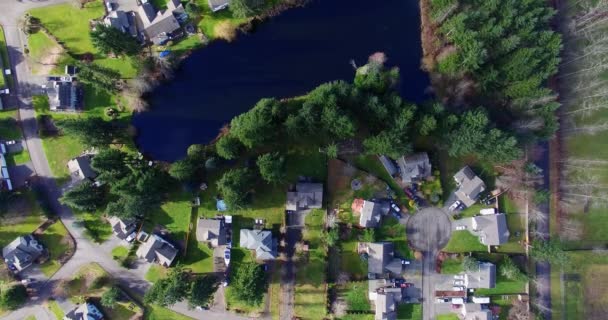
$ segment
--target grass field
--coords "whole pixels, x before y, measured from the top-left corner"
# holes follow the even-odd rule
[[[4,110],[0,112],[0,136],[2,139],[13,140],[22,138],[22,134],[18,124],[17,118],[18,120],[17,110]]]
[[[383,220],[381,225],[378,229],[376,235],[376,241],[385,241],[392,242],[394,246],[395,252],[399,257],[406,258],[410,259],[413,258],[413,253],[410,249],[408,244],[406,235],[405,226],[399,223],[397,219],[393,217],[388,217]]]
[[[144,319],[149,320],[165,320],[169,319],[174,320],[192,320],[192,318],[176,313],[168,309],[154,305],[150,305],[146,310],[145,314]]]
[[[448,258],[442,262],[441,269],[441,273],[444,274],[457,274],[463,272],[462,262],[462,258]]]
[[[58,258],[65,254],[69,248],[69,237],[68,232],[64,225],[59,221],[49,227],[39,236],[41,241],[49,252],[50,256],[48,261],[40,266],[41,270],[45,275],[50,276],[56,272],[61,266],[58,260]]]
[[[368,271],[368,265],[367,261],[361,259],[357,251],[358,237],[360,233],[358,229],[352,229],[349,239],[340,241],[340,249],[339,258],[340,264],[339,271],[348,273],[352,280],[361,280],[366,279]]]
[[[478,237],[474,236],[470,232],[466,230],[460,231],[453,231],[450,239],[443,251],[452,253],[475,252],[483,252],[487,251],[487,247],[480,243]]]
[[[123,78],[133,78],[137,73],[138,66],[135,58],[126,57],[116,58],[109,58],[99,53],[91,41],[89,24],[90,20],[102,17],[105,13],[102,1],[94,1],[86,5],[84,9],[79,9],[71,4],[61,4],[33,9],[28,12],[33,16],[39,18],[41,22],[49,31],[53,35],[58,38],[71,53],[76,54],[92,53],[96,56],[94,62],[99,65],[113,69],[119,72]]]
[[[400,320],[422,320],[422,305],[420,304],[399,304],[397,308],[397,319]]]
[[[48,303],[48,307],[53,315],[55,315],[56,319],[64,319],[65,314],[61,308],[55,300],[50,300]]]
[[[367,281],[360,281],[358,282],[348,282],[342,287],[338,290],[338,295],[344,298],[347,304],[348,310],[357,311],[371,311],[372,309],[370,302],[368,299],[368,285]]]
[[[316,209],[307,214],[305,221],[304,241],[307,241],[309,245],[308,257],[296,264],[296,282],[295,291],[294,312],[296,316],[302,319],[318,319],[326,314],[326,278],[327,252],[325,244],[323,242],[325,217],[326,213],[325,210]]]
[[[10,63],[8,53],[8,49],[6,43],[4,32],[3,28],[0,25],[0,58],[2,62],[3,69],[10,69]],[[12,85],[12,76],[5,76],[3,71],[0,75],[0,88]]]
[[[153,264],[149,269],[145,276],[145,279],[150,282],[154,283],[160,279],[161,279],[167,276],[168,270],[165,268],[159,265],[155,264]]]
[[[41,75],[53,73],[56,71],[64,71],[62,70],[57,70],[60,64],[68,58],[64,53],[62,48],[51,38],[43,31],[39,31],[29,35],[28,38],[29,60],[32,73]]]

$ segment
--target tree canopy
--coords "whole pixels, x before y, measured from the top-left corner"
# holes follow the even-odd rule
[[[267,153],[259,156],[257,160],[257,165],[260,172],[261,177],[266,181],[270,183],[279,183],[284,181],[286,173],[285,172],[285,158],[277,152]]]
[[[187,298],[190,291],[191,285],[188,279],[188,275],[180,266],[172,268],[166,278],[160,279],[154,283],[152,287],[147,291],[144,297],[144,301],[147,303],[153,303],[165,307],[170,306]]]
[[[218,286],[217,278],[212,275],[204,275],[196,278],[191,284],[190,292],[189,297],[189,302],[190,306],[207,306],[212,298]]]
[[[101,304],[105,307],[109,308],[113,308],[118,300],[120,296],[120,292],[118,288],[114,286],[113,286],[101,295]]]
[[[62,204],[69,206],[78,210],[87,211],[94,211],[101,207],[105,202],[106,192],[104,187],[93,185],[93,182],[86,180],[65,192],[60,200]]]
[[[267,286],[266,280],[266,276],[260,265],[254,262],[245,262],[240,264],[236,270],[232,283],[233,289],[232,291],[238,299],[250,305],[259,305],[262,303],[264,294]]]
[[[220,179],[216,183],[220,193],[228,207],[232,210],[243,206],[246,202],[248,192],[251,187],[251,183],[252,177],[250,171],[246,168],[242,168],[238,169],[227,170]]]
[[[94,30],[90,32],[91,39],[95,47],[100,51],[106,54],[111,53],[118,55],[126,54],[127,55],[136,55],[141,51],[141,47],[134,38],[116,28],[102,24],[97,24]]]
[[[75,137],[84,145],[90,147],[105,147],[121,140],[125,137],[125,131],[123,126],[117,121],[106,121],[100,117],[87,117],[83,118],[66,118],[58,120],[56,124],[64,133]]]
[[[18,284],[19,285],[14,285],[3,288],[0,294],[0,308],[5,309],[11,310],[15,310],[19,308],[26,302],[27,298],[27,290],[25,286]]]

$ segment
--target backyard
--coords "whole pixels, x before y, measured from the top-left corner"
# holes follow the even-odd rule
[[[296,316],[302,319],[318,319],[326,314],[327,291],[326,283],[327,249],[323,239],[324,235],[325,218],[326,214],[325,210],[317,209],[312,211],[305,217],[305,229],[303,232],[303,239],[309,246],[309,250],[296,264],[296,279],[294,308],[294,312]]]
[[[2,62],[3,69],[6,69],[10,67],[8,52],[8,48],[7,47],[3,28],[0,25],[0,58]],[[9,87],[12,82],[12,77],[10,76],[6,77],[3,71],[1,75],[0,73],[0,89],[8,85]]]

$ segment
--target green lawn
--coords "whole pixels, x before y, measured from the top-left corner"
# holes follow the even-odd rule
[[[39,236],[42,243],[48,250],[50,255],[49,261],[41,265],[41,270],[45,275],[50,276],[54,274],[61,266],[58,260],[58,258],[65,254],[69,248],[68,244],[69,238],[68,232],[64,225],[59,221],[49,227]]]
[[[436,320],[457,320],[459,319],[457,315],[454,313],[451,313],[447,314],[443,314],[437,315]]]
[[[0,135],[3,139],[14,140],[22,138],[22,134],[17,120],[18,116],[17,114],[17,110],[5,110],[0,112]]]
[[[9,166],[20,165],[28,163],[31,159],[30,158],[29,152],[26,150],[22,150],[21,152],[8,154],[6,156],[7,163]]]
[[[165,268],[159,265],[155,264],[153,264],[150,268],[148,272],[146,273],[145,278],[148,281],[154,283],[160,279],[161,279],[167,276],[168,270]]]
[[[441,273],[444,274],[457,274],[463,272],[462,262],[462,258],[449,258],[445,260],[444,260],[441,267]]]
[[[216,12],[212,12],[209,6],[208,1],[204,0],[195,0],[196,4],[202,9],[201,19],[198,26],[207,37],[211,40],[215,39],[221,36],[217,27],[222,22],[228,23],[235,28],[240,25],[248,21],[250,19],[241,19],[232,17],[232,13],[229,9],[223,10]]]
[[[65,62],[68,57],[63,53],[63,49],[51,38],[43,31],[39,31],[28,36],[28,43],[30,67],[31,67],[34,74],[48,74],[49,72],[60,71],[59,65]],[[50,63],[56,63],[52,68],[43,65]]]
[[[498,247],[498,252],[511,253],[524,253],[526,248],[521,244],[525,239],[525,215],[517,208],[515,204],[507,195],[504,195],[499,198],[499,207],[501,212],[506,214],[507,224],[510,234],[509,240],[507,243],[503,244]]]
[[[351,279],[356,280],[361,280],[366,279],[368,271],[368,265],[367,261],[361,259],[357,251],[358,236],[360,232],[358,229],[351,229],[351,236],[346,240],[340,241],[340,271],[348,273]]]
[[[525,293],[525,287],[526,281],[510,280],[505,278],[499,274],[497,269],[497,275],[496,284],[495,288],[489,289],[477,289],[475,294],[484,295],[490,295],[513,294]]]
[[[158,306],[154,305],[150,305],[146,310],[145,314],[144,319],[149,320],[165,320],[169,319],[174,320],[192,320],[192,318],[176,313],[168,309]]]
[[[297,263],[294,309],[295,315],[302,319],[318,319],[323,317],[326,313],[326,277],[327,251],[322,239],[324,235],[324,221],[326,214],[325,210],[319,209],[314,209],[306,216],[305,221],[304,241],[307,241],[309,245],[308,257]]]
[[[58,320],[60,319],[64,319],[65,314],[61,308],[55,300],[51,300],[48,302],[48,306],[50,310],[55,316]]]
[[[397,308],[397,319],[400,320],[422,320],[422,305],[420,304],[399,304]]]
[[[6,41],[3,28],[0,25],[0,57],[2,61],[3,70],[4,69],[6,69],[10,68],[10,64],[7,45],[6,46]],[[12,76],[5,76],[3,71],[1,75],[0,73],[0,88],[2,88],[8,85],[12,84]]]
[[[102,243],[108,239],[113,233],[110,224],[105,221],[102,216],[102,211],[92,212],[94,213],[86,212],[82,212],[75,210],[73,210],[76,217],[83,225],[86,230],[85,234],[92,240],[97,243]]]
[[[470,232],[466,230],[460,231],[453,231],[450,240],[446,246],[443,250],[444,251],[452,253],[475,252],[487,252],[487,247],[480,243],[478,237],[474,236]]]
[[[16,237],[32,233],[42,222],[42,219],[40,215],[35,213],[31,213],[26,215],[21,220],[17,222],[10,221],[3,221],[0,224],[0,247],[4,247],[16,238]]]
[[[112,249],[112,255],[114,259],[120,258],[124,258],[127,257],[129,253],[129,249],[127,247],[123,246],[118,246]]]
[[[349,282],[343,286],[345,287],[339,289],[339,295],[344,297],[347,303],[348,310],[357,311],[371,311],[371,305],[368,299],[368,285],[367,281],[361,281],[359,282]]]
[[[39,18],[42,24],[56,37],[63,42],[65,46],[71,53],[76,54],[93,53],[95,57],[94,63],[119,71],[123,78],[133,78],[137,73],[137,67],[136,59],[128,57],[115,59],[106,57],[98,52],[91,41],[89,23],[92,19],[97,19],[103,16],[105,12],[102,1],[98,0],[87,4],[84,9],[79,9],[71,4],[61,4],[33,9],[28,12],[33,16]]]

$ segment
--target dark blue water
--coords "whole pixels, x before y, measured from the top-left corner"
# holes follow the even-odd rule
[[[420,102],[426,98],[425,91],[429,84],[428,76],[420,70],[421,53],[420,38],[420,24],[418,0],[315,0],[304,8],[292,9],[260,25],[253,34],[241,35],[234,43],[216,42],[194,53],[183,61],[173,80],[157,88],[149,97],[150,111],[138,114],[132,120],[138,131],[137,144],[142,152],[158,160],[173,161],[183,157],[188,146],[197,143],[207,143],[217,136],[218,130],[235,116],[248,110],[262,97],[284,98],[301,95],[324,82],[341,79],[351,81],[354,75],[351,59],[359,65],[364,64],[370,54],[379,51],[386,52],[389,66],[399,66],[401,73],[400,92],[405,99],[414,102]]]

